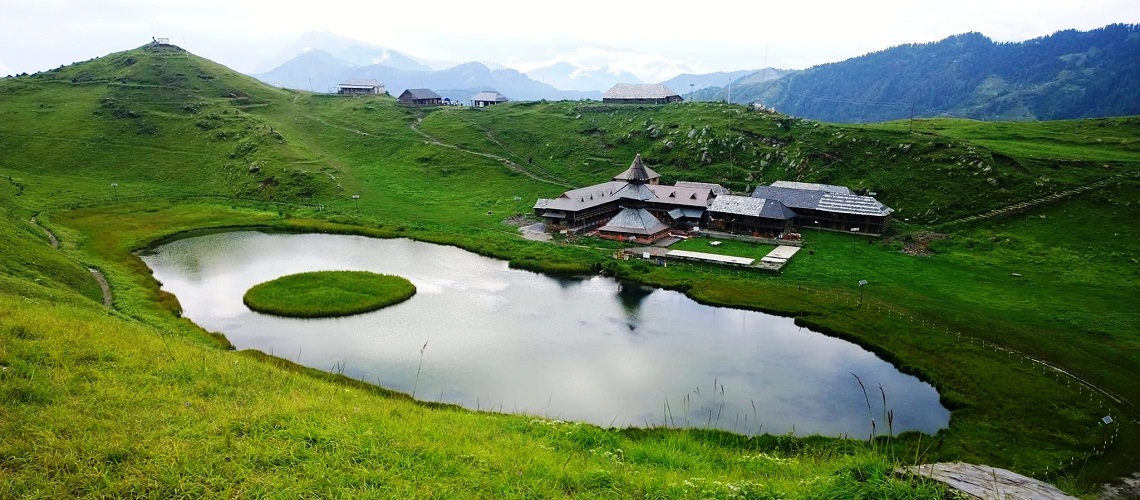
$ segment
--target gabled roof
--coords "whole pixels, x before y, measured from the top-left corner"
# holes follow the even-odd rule
[[[816,190],[806,190],[782,187],[764,186],[757,186],[754,190],[751,196],[755,198],[773,199],[778,200],[788,207],[794,209],[815,209],[825,192]]]
[[[710,189],[701,187],[668,186],[664,185],[646,185],[656,196],[656,201],[660,203],[667,203],[676,205],[694,207],[703,209],[708,207],[714,197]]]
[[[366,78],[350,78],[339,84],[338,86],[342,88],[370,88],[382,86],[378,80]]]
[[[885,216],[893,213],[893,209],[886,206],[879,202],[873,197],[867,196],[826,193],[816,207],[820,210],[824,210],[834,212],[878,216]]]
[[[646,236],[656,234],[669,229],[669,226],[663,223],[645,209],[641,208],[636,209],[630,208],[624,208],[605,225],[598,229],[599,231],[610,232],[614,232]]]
[[[844,186],[788,181],[775,181],[770,186],[796,189],[817,191],[821,191],[840,194],[854,194],[850,189]]]
[[[720,195],[729,194],[730,192],[727,188],[715,183],[694,182],[686,181],[677,181],[673,186],[681,187],[704,188],[708,189],[715,195]]]
[[[408,94],[414,99],[419,100],[442,99],[440,95],[429,89],[424,89],[408,89],[403,92],[400,97],[403,97],[404,94]]]
[[[796,214],[781,202],[777,200],[729,195],[717,196],[710,207],[709,212],[758,217],[781,220],[795,219]]]
[[[624,182],[612,182],[604,183],[566,191],[557,198],[553,199],[540,199],[533,208],[540,209],[549,209],[569,211],[573,212],[607,203],[621,198],[621,192],[628,184]]]
[[[664,99],[675,96],[679,97],[678,93],[674,92],[664,85],[660,84],[626,84],[620,83],[615,85],[603,94],[603,99]]]
[[[647,182],[654,179],[659,179],[660,175],[645,166],[639,154],[637,154],[631,164],[629,168],[614,177],[612,180],[619,181]]]
[[[497,102],[506,102],[510,100],[504,96],[500,93],[493,90],[483,91],[475,95],[472,99],[474,101]]]
[[[886,216],[893,213],[893,209],[889,208],[872,197],[852,194],[834,193],[821,190],[801,189],[770,186],[757,186],[752,194],[752,198],[761,198],[780,201],[789,208],[796,209],[806,209],[859,215]]]

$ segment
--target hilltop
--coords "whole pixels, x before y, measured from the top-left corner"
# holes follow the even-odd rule
[[[827,124],[720,102],[628,107],[576,102],[509,103],[486,109],[406,109],[387,96],[349,98],[273,88],[179,49],[149,45],[36,75],[0,80],[0,238],[7,250],[0,259],[0,395],[0,469],[6,473],[3,495],[229,495],[342,493],[474,495],[728,497],[742,488],[756,496],[939,496],[945,493],[891,476],[895,462],[954,459],[991,463],[1059,483],[1074,492],[1132,471],[1136,461],[1140,315],[1125,307],[1140,290],[1136,259],[1140,118],[1028,123],[920,120],[859,127]],[[528,269],[568,273],[603,272],[685,292],[702,302],[795,316],[799,325],[851,340],[937,387],[952,415],[950,427],[933,436],[905,435],[873,442],[787,436],[746,437],[711,431],[612,429],[442,407],[251,352],[228,352],[223,341],[180,318],[177,299],[163,293],[135,253],[164,238],[194,229],[236,227],[406,237],[463,247]],[[638,153],[668,181],[716,181],[738,192],[776,179],[836,183],[871,192],[899,211],[894,232],[855,253],[848,234],[807,234],[809,250],[782,275],[769,276],[696,265],[650,267],[612,260],[612,247],[588,241],[547,244],[524,240],[502,222],[537,199],[608,178]],[[113,293],[113,310],[103,309],[90,267],[106,273]],[[853,305],[856,280],[870,277],[876,288],[867,308]],[[955,221],[1031,201],[1010,216]],[[1079,383],[1027,360],[1043,359],[1086,381]],[[921,258],[900,251],[919,240],[932,254]],[[53,250],[32,216],[63,242]],[[1096,423],[1108,412],[1119,418],[1111,429]]]

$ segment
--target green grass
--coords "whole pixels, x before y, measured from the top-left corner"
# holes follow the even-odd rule
[[[734,240],[699,237],[680,241],[670,246],[669,250],[682,250],[750,258],[759,260],[775,249],[776,245],[752,243]],[[720,244],[715,246],[709,243],[719,240]]]
[[[416,287],[404,278],[361,271],[317,271],[284,276],[252,287],[243,295],[243,302],[254,311],[280,316],[312,318],[346,316],[377,310],[408,300],[416,293]]]
[[[669,430],[622,431],[531,417],[478,412],[422,403],[335,375],[319,375],[255,353],[237,353],[201,347],[87,304],[65,304],[0,295],[0,367],[0,498],[237,496],[544,497],[556,496],[690,498],[729,497],[736,487],[756,495],[811,497],[851,494],[939,497],[941,489],[892,477],[890,460],[854,444],[772,437],[749,439],[718,433]]]
[[[1136,118],[1021,124],[928,120],[861,126],[827,125],[715,103],[619,107],[587,103],[511,103],[482,110],[401,108],[388,98],[344,99],[273,89],[194,56],[135,50],[33,76],[0,80],[0,332],[0,387],[8,403],[0,409],[0,496],[121,496],[350,494],[468,496],[730,496],[726,484],[761,483],[768,493],[800,497],[940,496],[884,474],[896,461],[967,460],[1011,468],[1081,491],[1134,470],[1139,453],[1140,313],[1129,307],[1140,293],[1135,221],[1140,214]],[[821,438],[757,437],[662,429],[621,431],[420,405],[370,386],[256,354],[226,352],[226,343],[179,316],[178,299],[163,293],[135,252],[188,231],[238,227],[412,238],[465,248],[531,270],[575,274],[600,272],[683,291],[701,302],[791,315],[803,326],[854,341],[935,385],[953,411],[950,427],[934,438],[904,435],[875,447]],[[686,262],[664,268],[609,259],[613,247],[584,240],[550,244],[525,241],[502,219],[564,189],[512,171],[494,158],[429,143],[411,127],[445,143],[510,160],[537,176],[578,186],[609,179],[639,153],[664,179],[718,182],[738,191],[777,179],[837,183],[874,191],[898,212],[895,227],[884,240],[854,240],[848,235],[805,231],[806,246],[779,276]],[[1113,177],[1109,186],[1007,218],[952,227],[928,258],[902,254],[902,242],[942,228],[939,223]],[[1128,400],[1120,405],[1001,348],[1047,361]],[[112,284],[115,310],[105,310],[88,267],[101,269]],[[1105,438],[1096,420],[1110,412],[1121,425],[1104,455],[1094,454]],[[725,241],[717,252],[766,255],[766,249]],[[28,221],[33,215],[62,239],[59,252]],[[858,304],[860,278],[868,280],[863,306]]]

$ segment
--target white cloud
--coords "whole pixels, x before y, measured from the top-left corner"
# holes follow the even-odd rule
[[[624,50],[593,46],[579,46],[571,51],[560,53],[552,57],[536,60],[523,60],[511,56],[504,65],[508,67],[526,72],[560,63],[567,63],[586,71],[604,70],[608,73],[616,75],[622,72],[628,72],[647,82],[656,82],[666,80],[690,69],[681,62],[659,53],[644,53],[631,50]]]
[[[1018,41],[1069,28],[1086,30],[1117,22],[1140,23],[1140,3],[1133,0],[869,0],[865,2],[810,0],[747,3],[719,0],[666,6],[659,2],[580,0],[551,11],[532,2],[493,0],[477,3],[479,11],[495,13],[475,20],[470,1],[447,0],[416,6],[418,18],[409,21],[404,4],[374,3],[355,4],[351,10],[264,0],[229,1],[73,0],[0,0],[0,52],[12,71],[36,71],[143,45],[152,36],[164,36],[192,51],[242,71],[279,50],[305,32],[327,30],[427,59],[533,62],[551,60],[561,51],[595,64],[603,54],[576,53],[577,47],[612,47],[614,68],[626,69],[650,82],[686,66],[697,72],[760,68],[766,60],[771,67],[798,68],[842,59],[900,44],[934,41],[960,32],[979,31],[999,41]]]

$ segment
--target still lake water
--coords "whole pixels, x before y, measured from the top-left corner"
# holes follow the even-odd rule
[[[310,366],[365,380],[430,401],[440,401],[477,409],[531,414],[608,426],[708,426],[744,433],[783,433],[868,436],[871,417],[885,433],[880,384],[894,413],[894,432],[916,430],[931,433],[948,425],[949,413],[939,402],[936,389],[853,344],[795,326],[791,318],[698,304],[680,293],[624,284],[609,278],[561,279],[509,268],[507,263],[455,248],[401,239],[385,240],[354,236],[315,234],[291,235],[236,232],[188,238],[165,244],[143,258],[165,290],[177,295],[186,316],[209,331],[221,332],[239,349],[255,349]],[[372,313],[336,319],[287,319],[251,312],[241,300],[251,286],[288,274],[316,270],[363,270],[402,276],[416,284],[417,294],[406,302]],[[867,386],[871,412],[855,376]]]

